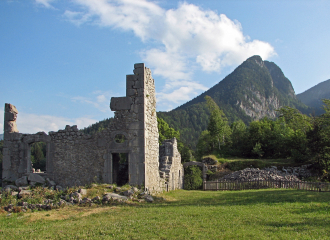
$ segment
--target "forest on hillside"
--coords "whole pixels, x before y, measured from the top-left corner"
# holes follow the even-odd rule
[[[209,95],[221,109],[230,123],[241,120],[247,125],[253,120],[262,118],[263,116],[274,117],[275,110],[281,106],[287,106],[298,109],[302,113],[307,114],[312,113],[313,110],[301,102],[296,98],[294,90],[290,81],[275,63],[262,60],[260,56],[252,56],[245,61],[232,72],[222,80],[205,92],[184,104],[169,112],[157,112],[158,116],[166,121],[173,128],[180,131],[181,135],[182,141],[189,145],[195,150],[198,138],[202,131],[207,128],[210,112],[204,98]]]
[[[229,124],[228,119],[211,97],[206,96],[206,102],[211,113],[207,127],[199,136],[195,154],[197,160],[201,160],[204,155],[215,154],[225,156],[234,156],[246,158],[289,158],[294,159],[296,163],[312,163],[315,168],[319,170],[321,180],[330,181],[330,100],[323,100],[325,113],[319,116],[308,116],[302,113],[297,109],[289,107],[283,107],[278,110],[279,116],[275,119],[270,119],[266,117],[257,121],[252,121],[248,126],[241,120]]]

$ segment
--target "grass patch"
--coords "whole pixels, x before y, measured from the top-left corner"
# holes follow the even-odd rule
[[[288,167],[299,166],[302,164],[298,164],[292,159],[250,159],[233,157],[223,158],[219,157],[221,158],[217,158],[217,161],[222,164],[225,164],[226,168],[230,169],[232,171],[236,171],[241,170],[245,168],[260,168],[260,169],[273,166],[282,167]],[[214,154],[213,157],[215,157]]]
[[[67,207],[46,212],[26,213],[19,213],[8,216],[4,214],[0,214],[0,239],[7,239],[330,239],[330,193],[320,192],[311,192],[281,189],[217,192],[189,191],[179,190],[159,195],[171,201],[158,201],[151,204],[123,205],[115,207]]]

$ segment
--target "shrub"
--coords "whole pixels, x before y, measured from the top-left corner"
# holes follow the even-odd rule
[[[185,169],[184,182],[184,188],[187,190],[194,190],[201,189],[203,184],[202,173],[201,169],[197,166],[190,166]]]

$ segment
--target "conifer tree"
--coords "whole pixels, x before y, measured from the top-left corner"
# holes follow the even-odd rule
[[[230,134],[230,128],[228,124],[228,121],[226,117],[222,111],[220,110],[218,106],[211,97],[207,96],[205,98],[207,102],[208,108],[210,109],[211,113],[208,126],[207,129],[209,131],[210,135],[218,145],[218,149],[221,150],[221,144],[223,145],[225,144],[225,140]]]

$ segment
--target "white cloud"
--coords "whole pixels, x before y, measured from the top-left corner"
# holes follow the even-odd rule
[[[84,12],[79,12],[66,10],[64,13],[65,18],[66,18],[71,22],[78,26],[79,26],[84,23],[88,21],[91,16],[91,15],[83,13]]]
[[[204,10],[194,4],[182,3],[175,9],[164,10],[155,2],[143,0],[73,0],[81,8],[79,12],[66,10],[64,16],[75,24],[79,25],[86,22],[106,27],[117,28],[126,31],[131,31],[144,42],[150,41],[157,46],[150,49],[141,50],[141,57],[152,70],[154,75],[159,75],[166,79],[166,85],[171,87],[166,87],[158,94],[159,101],[164,100],[166,96],[168,101],[176,102],[182,100],[190,99],[191,94],[196,94],[206,87],[191,80],[196,68],[206,72],[220,72],[225,67],[238,65],[252,55],[260,55],[264,60],[276,54],[275,50],[269,43],[258,40],[253,40],[243,34],[242,27],[238,21],[229,19],[226,15],[217,13],[211,10]],[[86,102],[90,100],[79,99]],[[172,88],[172,92],[168,91]]]
[[[102,112],[109,112],[110,98],[115,95],[108,91],[94,91],[87,97],[83,96],[79,96],[71,97],[71,100],[74,102],[79,102],[84,104],[88,104],[93,106]]]
[[[54,1],[55,0],[35,0],[35,2],[39,5],[41,5],[47,8],[51,8],[54,9],[54,8],[50,3]]]
[[[153,70],[153,74],[162,76],[171,81],[176,80],[185,80],[190,79],[191,72],[190,74],[187,70],[184,58],[179,54],[175,52],[167,52],[157,49],[150,49],[152,50],[143,51],[142,53],[143,59],[147,62],[149,67]]]
[[[144,0],[115,0],[111,1],[105,0],[74,0],[77,4],[84,8],[84,13],[85,21],[93,21],[100,25],[105,26],[110,26],[118,28],[125,30],[132,30],[139,37],[143,40],[149,38],[150,33],[155,31],[154,27],[157,21],[161,20],[161,16],[164,14],[164,10],[154,3]]]
[[[46,115],[40,115],[23,113],[19,113],[17,119],[17,127],[20,133],[36,133],[42,131],[47,133],[50,131],[57,131],[60,129],[64,129],[66,125],[77,125],[79,129],[86,127],[97,122],[97,120],[86,117],[83,117],[72,119],[61,117]]]
[[[192,82],[189,83],[183,83],[184,86],[179,86],[179,88],[178,88],[174,85],[166,85],[165,88],[170,89],[172,90],[167,93],[165,91],[158,93],[157,94],[157,100],[158,102],[162,102],[166,100],[171,100],[171,102],[178,103],[182,101],[187,101],[191,100],[191,97],[198,94],[199,90],[204,90],[206,92],[207,88],[200,84]],[[176,89],[173,90],[173,88],[176,88]]]

